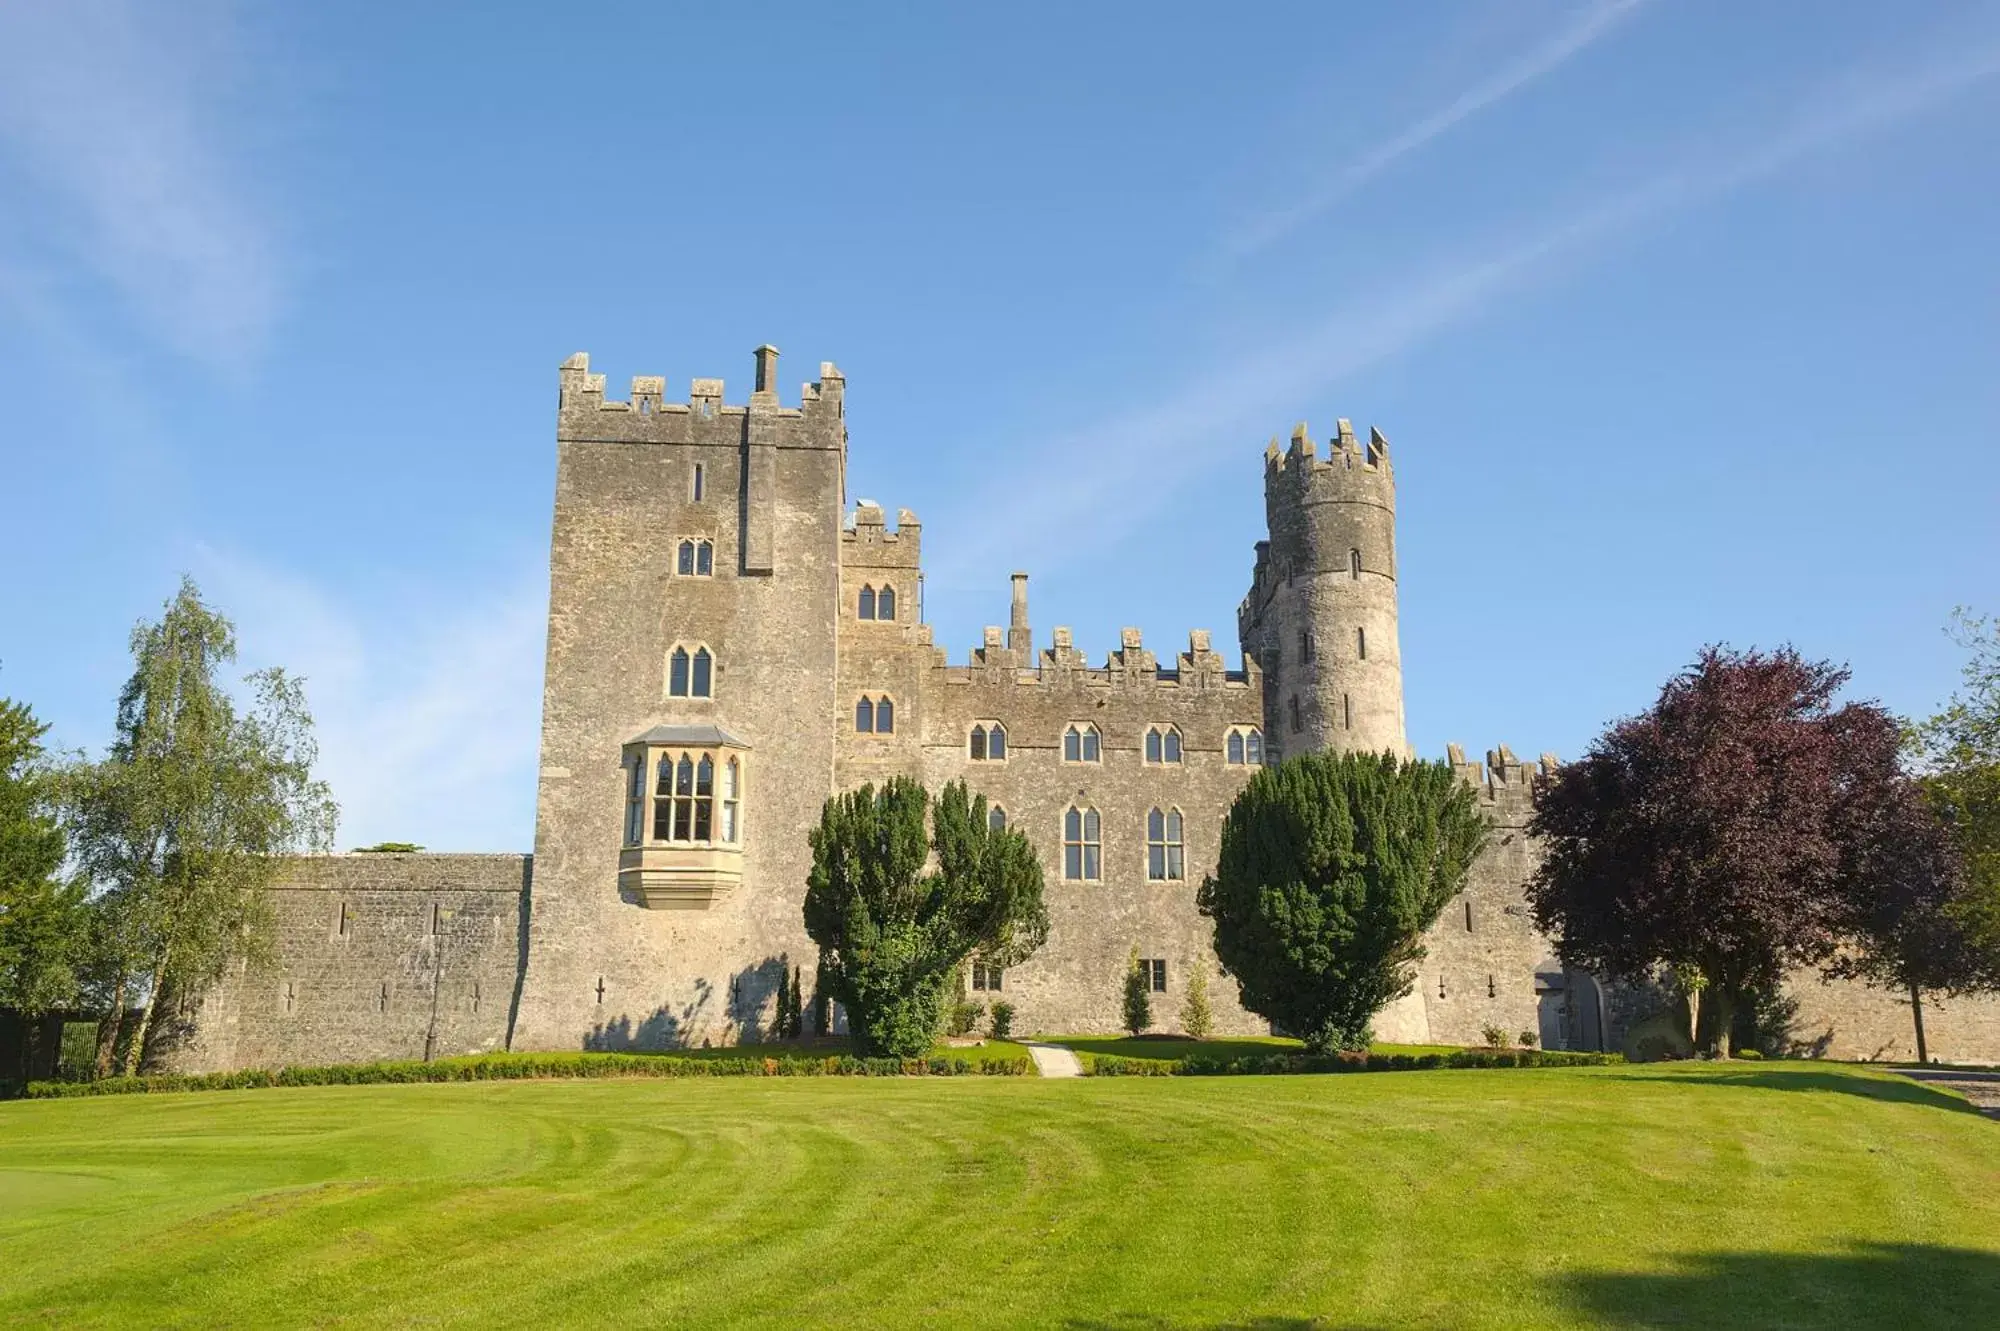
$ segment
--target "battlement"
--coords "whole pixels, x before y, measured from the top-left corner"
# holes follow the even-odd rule
[[[841,563],[870,567],[919,567],[920,561],[922,525],[914,513],[905,508],[897,510],[897,526],[893,529],[887,527],[884,508],[867,500],[860,500],[841,530]]]
[[[775,382],[777,349],[768,345],[757,348],[754,388],[748,404],[732,405],[724,402],[724,381],[719,378],[692,378],[687,402],[667,402],[665,376],[633,375],[626,400],[606,398],[606,375],[591,372],[588,352],[577,352],[564,361],[559,370],[559,414],[566,417],[576,413],[613,413],[642,418],[696,417],[707,420],[718,416],[755,414],[798,418],[830,410],[839,415],[844,394],[844,375],[830,362],[821,363],[819,380],[802,385],[799,408],[780,405]]]
[[[1334,438],[1328,440],[1328,455],[1322,459],[1304,421],[1295,425],[1288,448],[1281,449],[1277,438],[1270,439],[1265,452],[1267,483],[1278,477],[1285,477],[1295,485],[1325,474],[1374,473],[1386,478],[1391,472],[1388,441],[1379,428],[1371,427],[1366,445],[1358,441],[1351,422],[1345,418],[1339,418]]]
[[[1455,775],[1477,790],[1482,804],[1489,807],[1502,807],[1524,815],[1532,810],[1534,798],[1544,782],[1553,776],[1560,764],[1555,754],[1546,752],[1532,765],[1521,762],[1505,744],[1486,752],[1484,763],[1467,757],[1461,744],[1447,744],[1447,761]]]
[[[1038,652],[1009,646],[1006,632],[999,626],[987,626],[965,665],[952,665],[944,648],[933,649],[932,668],[941,672],[945,684],[965,684],[1006,675],[1022,686],[1071,686],[1129,689],[1221,689],[1262,690],[1261,674],[1254,660],[1245,655],[1241,669],[1229,670],[1225,658],[1212,648],[1212,635],[1205,628],[1189,631],[1187,650],[1174,655],[1171,665],[1162,666],[1154,652],[1145,648],[1140,630],[1128,627],[1120,631],[1120,647],[1108,653],[1102,667],[1092,667],[1083,652],[1075,648],[1071,629],[1063,625],[1054,629],[1051,646]]]

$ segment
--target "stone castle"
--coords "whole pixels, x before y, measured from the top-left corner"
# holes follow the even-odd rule
[[[1125,963],[1136,948],[1169,1028],[1190,974],[1205,967],[1218,1033],[1266,1033],[1218,969],[1194,890],[1216,859],[1223,813],[1259,764],[1313,749],[1407,752],[1399,649],[1394,476],[1387,439],[1340,421],[1322,456],[1303,426],[1264,454],[1267,529],[1237,621],[1242,656],[1233,669],[1201,629],[1164,662],[1129,628],[1104,664],[1089,664],[1063,627],[1037,642],[1023,573],[1013,575],[1010,620],[955,666],[922,620],[922,528],[912,513],[846,502],[845,378],[829,362],[794,407],[780,401],[774,348],[759,347],[748,404],[726,405],[721,380],[694,379],[687,402],[667,402],[663,378],[635,377],[626,401],[611,400],[583,353],[561,366],[543,726],[533,855],[351,854],[294,860],[277,888],[276,963],[238,970],[198,1000],[175,1062],[205,1068],[514,1050],[662,1048],[755,1041],[771,1028],[779,977],[796,965],[810,985],[816,956],[800,917],[810,861],[807,835],[829,793],[902,774],[936,788],[961,777],[1041,852],[1052,930],[1042,951],[1005,973],[970,967],[971,998],[1013,1002],[1016,1032],[1106,1032],[1118,1028]],[[1603,1048],[1622,1027],[1616,994],[1558,965],[1521,899],[1536,853],[1525,832],[1536,783],[1555,759],[1524,765],[1504,746],[1470,762],[1455,745],[1448,756],[1496,824],[1489,848],[1430,934],[1415,990],[1376,1021],[1384,1040],[1475,1044],[1489,1025],[1557,1047]],[[1863,1058],[1905,1053],[1909,1012],[1886,995],[1800,976],[1801,1023],[1830,1052]],[[1934,1056],[2000,1058],[2000,1006],[1963,1002],[1929,1012]]]

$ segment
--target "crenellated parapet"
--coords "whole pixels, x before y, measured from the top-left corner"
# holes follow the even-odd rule
[[[914,513],[906,508],[898,510],[896,527],[887,527],[884,508],[865,499],[858,503],[841,533],[840,559],[843,566],[920,569],[922,525]]]
[[[1532,814],[1535,800],[1546,781],[1554,776],[1560,763],[1555,754],[1544,752],[1534,764],[1521,762],[1506,744],[1486,752],[1484,764],[1476,759],[1468,759],[1462,745],[1447,744],[1447,761],[1454,774],[1477,791],[1481,805],[1496,815],[1496,821],[1510,824],[1523,823]]]
[[[1262,692],[1261,672],[1253,659],[1245,656],[1240,670],[1230,670],[1223,656],[1213,650],[1208,630],[1191,630],[1187,650],[1176,654],[1170,667],[1162,667],[1154,653],[1145,647],[1139,629],[1121,629],[1120,646],[1108,654],[1102,666],[1092,666],[1084,653],[1075,648],[1071,629],[1061,625],[1054,630],[1051,645],[1036,654],[1024,654],[1008,644],[1001,627],[989,625],[965,665],[952,665],[943,649],[934,649],[931,665],[946,684],[1008,679],[1024,687],[1104,689],[1125,692],[1152,690],[1176,691],[1223,690]]]
[[[822,362],[819,380],[802,385],[799,407],[782,406],[776,387],[776,349],[767,345],[756,349],[753,389],[749,402],[740,405],[724,402],[724,381],[719,378],[693,378],[686,402],[666,400],[667,380],[659,375],[634,375],[625,399],[607,398],[606,375],[591,371],[589,353],[577,352],[562,363],[559,372],[558,438],[565,439],[668,443],[689,442],[700,436],[700,425],[734,417],[739,427],[754,420],[779,427],[778,446],[825,447],[829,426],[844,440],[844,375],[830,362]]]

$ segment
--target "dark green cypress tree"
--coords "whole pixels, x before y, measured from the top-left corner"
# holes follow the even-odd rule
[[[1301,1036],[1313,1051],[1367,1045],[1374,1013],[1411,990],[1415,963],[1425,955],[1420,938],[1460,888],[1489,831],[1471,789],[1441,763],[1399,760],[1390,754],[1304,754],[1258,772],[1239,794],[1224,821],[1217,871],[1199,888],[1198,907],[1215,922],[1216,954],[1237,981],[1243,1005]]]

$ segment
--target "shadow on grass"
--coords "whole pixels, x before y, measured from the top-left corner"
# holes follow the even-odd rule
[[[1704,1064],[1683,1073],[1618,1071],[1599,1074],[1611,1080],[1660,1082],[1686,1087],[1700,1086],[1842,1093],[1881,1102],[1915,1104],[1964,1113],[1978,1113],[1977,1109],[1962,1097],[1898,1076],[1872,1076],[1853,1072],[1757,1067],[1723,1069]]]
[[[1062,1325],[1073,1331],[1379,1331],[1360,1323],[1333,1323],[1329,1321],[1315,1321],[1309,1317],[1251,1317],[1245,1321],[1220,1321],[1199,1324],[1191,1321],[1169,1321],[1163,1317],[1140,1317],[1137,1312],[1123,1317],[1113,1317],[1108,1321],[1086,1317],[1074,1317]]]
[[[1200,1324],[1136,1315],[1115,1316],[1109,1320],[1089,1319],[1070,1319],[1060,1324],[1071,1331],[1379,1331],[1379,1329],[1361,1324],[1339,1324],[1310,1319],[1286,1317],[1263,1317],[1209,1324]]]
[[[1869,1244],[1845,1252],[1820,1254],[1726,1253],[1690,1258],[1678,1270],[1660,1273],[1592,1273],[1560,1279],[1559,1286],[1591,1323],[1624,1328],[1810,1328],[1885,1327],[1901,1331],[1992,1326],[2000,1305],[2000,1254],[1926,1245]]]

